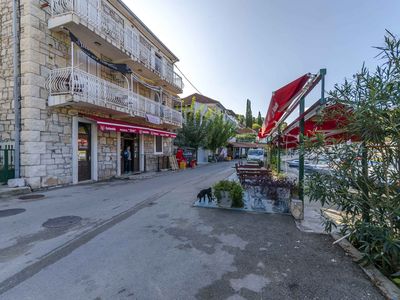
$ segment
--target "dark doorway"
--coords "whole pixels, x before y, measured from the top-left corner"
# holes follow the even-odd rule
[[[78,181],[91,180],[91,124],[83,123],[79,123],[78,126]]]
[[[140,172],[140,165],[139,142],[139,135],[135,134],[121,133],[121,147],[122,151],[121,160],[121,173],[125,174],[133,172]]]

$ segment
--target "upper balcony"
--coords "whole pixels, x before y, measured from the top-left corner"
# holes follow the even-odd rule
[[[102,111],[106,113],[110,113],[115,115],[147,118],[150,116],[155,116],[164,124],[175,127],[182,127],[182,113],[170,107],[161,104],[136,93],[76,68],[68,67],[69,68],[56,69],[51,71],[50,76],[47,82],[47,87],[49,91],[49,106],[66,106],[68,105],[94,108],[98,111]]]
[[[51,0],[51,17],[48,24],[49,29],[58,30],[65,27],[72,31],[80,39],[87,45],[91,47],[97,47],[96,50],[113,59],[113,62],[120,63],[126,63],[137,73],[153,81],[160,86],[169,87],[174,92],[181,93],[184,87],[182,79],[178,74],[174,72],[173,64],[160,54],[152,44],[132,26],[130,22],[121,18],[113,7],[105,1],[97,0]]]

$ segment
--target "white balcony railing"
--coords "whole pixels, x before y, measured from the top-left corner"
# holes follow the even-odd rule
[[[125,112],[134,116],[146,117],[146,113],[158,117],[165,123],[181,126],[182,122],[182,116],[180,112],[142,96],[134,92],[76,68],[70,67],[66,68],[51,70],[49,78],[46,84],[49,91],[49,96],[65,95],[72,94],[79,102],[83,102],[99,106],[114,109]]]
[[[182,79],[178,74],[173,71],[173,67],[167,65],[166,62],[162,61],[150,50],[140,42],[140,34],[129,25],[124,26],[116,21],[107,13],[102,9],[101,0],[51,0],[51,11],[52,17],[73,13],[77,15],[91,26],[91,29],[100,34],[104,34],[120,48],[126,51],[135,60],[139,61],[147,67],[157,73],[163,79],[182,90],[184,88]]]

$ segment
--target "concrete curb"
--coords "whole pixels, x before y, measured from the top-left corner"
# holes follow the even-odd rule
[[[375,266],[371,265],[363,266],[359,265],[364,272],[370,279],[373,283],[381,292],[387,299],[391,300],[395,300],[400,299],[400,289],[391,281],[382,274]],[[353,258],[353,261],[357,261],[361,259],[363,255],[353,246],[351,244],[347,239],[344,239],[336,244],[340,245],[339,246]],[[336,233],[331,233],[332,238],[336,240],[340,239],[342,237]]]
[[[31,189],[27,186],[23,187],[10,188],[8,187],[0,188],[0,199],[25,194],[31,193]]]

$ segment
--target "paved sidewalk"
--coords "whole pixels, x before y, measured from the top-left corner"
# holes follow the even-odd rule
[[[31,192],[31,190],[29,187],[25,186],[26,187],[21,187],[11,188],[6,185],[2,184],[0,186],[0,200],[1,202],[4,198],[8,198],[13,197],[19,195],[27,194]]]

